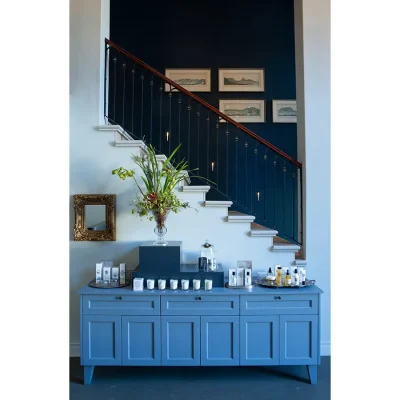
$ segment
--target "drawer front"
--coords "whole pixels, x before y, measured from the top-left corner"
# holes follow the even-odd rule
[[[96,314],[119,315],[160,315],[160,296],[131,296],[127,295],[123,296],[110,295],[83,295],[82,308],[83,314]]]
[[[240,315],[260,315],[283,314],[318,314],[318,295],[283,294],[275,295],[269,294],[267,295],[255,295],[251,296],[245,295],[240,296]]]
[[[189,296],[161,296],[161,314],[164,315],[239,315],[239,296],[225,296],[199,295]]]

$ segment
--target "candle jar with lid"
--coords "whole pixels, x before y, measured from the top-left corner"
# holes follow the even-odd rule
[[[200,257],[206,257],[207,259],[207,271],[215,272],[217,269],[216,259],[215,255],[216,251],[214,246],[213,245],[209,243],[208,239],[206,239],[205,243],[200,246]]]

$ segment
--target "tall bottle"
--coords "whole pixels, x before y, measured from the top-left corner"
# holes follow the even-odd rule
[[[294,285],[299,286],[299,274],[297,268],[294,271]]]
[[[276,285],[278,286],[282,286],[282,267],[280,266],[278,266],[276,270]]]
[[[287,269],[285,277],[285,286],[290,286],[291,284],[291,276],[289,272],[289,269]]]

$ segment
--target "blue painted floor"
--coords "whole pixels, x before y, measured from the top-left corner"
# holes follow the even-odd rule
[[[166,399],[177,400],[265,400],[275,399],[284,400],[330,400],[330,357],[321,357],[321,364],[318,368],[318,383],[314,385],[309,385],[307,370],[305,366],[287,367],[120,367],[96,367],[91,385],[83,385],[83,369],[80,365],[79,358],[70,358],[70,400],[139,400],[162,400]]]

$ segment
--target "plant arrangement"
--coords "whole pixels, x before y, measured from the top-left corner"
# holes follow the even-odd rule
[[[145,188],[141,187],[135,177],[135,171],[126,169],[121,167],[112,171],[112,175],[118,175],[120,179],[133,178],[136,185],[139,191],[136,199],[133,204],[132,214],[136,213],[141,217],[147,217],[150,221],[155,220],[156,224],[155,232],[159,236],[159,240],[154,244],[166,244],[163,238],[166,232],[165,222],[170,211],[177,213],[183,209],[190,207],[188,202],[181,202],[176,195],[174,188],[185,179],[185,175],[183,171],[187,170],[188,164],[184,159],[175,165],[172,165],[173,158],[181,146],[181,144],[176,147],[168,158],[160,165],[156,158],[156,152],[152,145],[148,145],[148,150],[146,155],[142,157],[132,155],[135,163],[139,166],[143,173],[142,178]],[[195,169],[187,172],[195,171]]]

